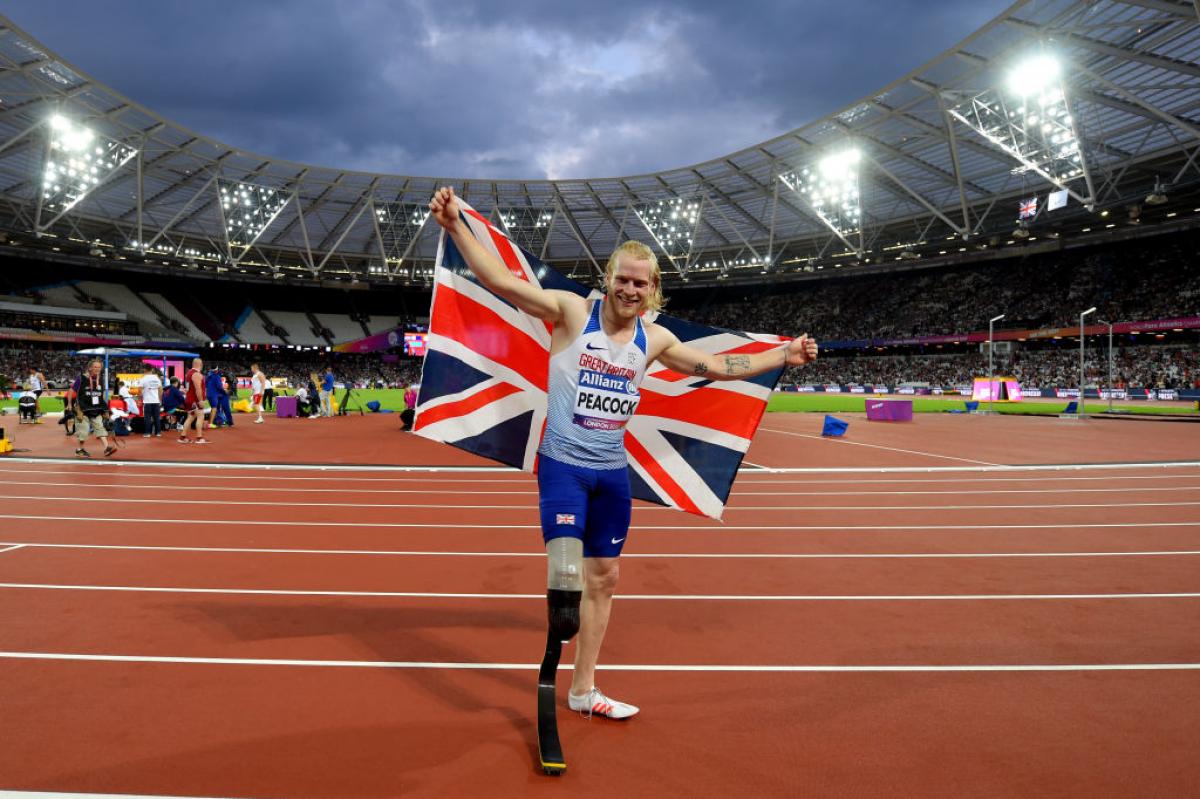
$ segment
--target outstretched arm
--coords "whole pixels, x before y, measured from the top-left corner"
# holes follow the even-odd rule
[[[435,220],[453,240],[473,273],[486,288],[512,303],[525,312],[544,320],[556,323],[562,320],[563,293],[543,289],[517,277],[478,242],[460,218],[460,205],[452,188],[444,187],[437,191],[429,204],[430,211]]]
[[[733,380],[749,378],[783,366],[800,366],[814,361],[818,355],[818,346],[816,341],[803,334],[785,345],[753,354],[709,354],[685,345],[672,336],[672,340],[658,357],[659,361],[669,368],[682,374],[698,375],[714,380]]]

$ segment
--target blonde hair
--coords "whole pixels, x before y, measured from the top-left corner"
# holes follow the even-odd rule
[[[650,276],[652,287],[646,298],[644,311],[659,311],[665,304],[662,292],[661,270],[657,259],[652,249],[640,241],[634,240],[629,240],[620,245],[610,256],[605,269],[604,285],[606,292],[611,291],[612,283],[621,254],[624,254],[635,260],[642,260],[649,261],[651,266],[651,272]]]

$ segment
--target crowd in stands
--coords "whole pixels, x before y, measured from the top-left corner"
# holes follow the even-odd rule
[[[708,324],[756,332],[791,334],[808,332],[823,340],[887,339],[986,331],[988,318],[1005,313],[1004,328],[1030,329],[1078,326],[1078,313],[1097,305],[1095,318],[1118,322],[1163,319],[1200,315],[1200,268],[1195,267],[1200,246],[1200,236],[1192,234],[1152,243],[1134,242],[1099,250],[1070,251],[926,272],[847,278],[835,276],[788,289],[745,291],[736,299],[715,304],[668,304],[667,313]]]
[[[987,355],[975,352],[966,354],[940,355],[862,355],[851,357],[828,353],[814,364],[785,371],[782,383],[792,383],[884,385],[921,384],[947,387],[970,384],[973,378],[988,375]],[[1191,346],[1131,346],[1114,348],[1112,379],[1113,387],[1171,388],[1175,389],[1200,387],[1200,351]],[[993,374],[1014,377],[1023,385],[1041,387],[1075,387],[1079,381],[1079,354],[1077,349],[1067,348],[1017,351],[1010,357],[997,355],[992,365]],[[1093,347],[1085,351],[1085,378],[1088,386],[1107,386],[1109,377],[1107,348]]]

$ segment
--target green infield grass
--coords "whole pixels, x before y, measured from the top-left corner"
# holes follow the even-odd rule
[[[767,411],[832,413],[837,412],[864,412],[867,398],[880,399],[873,395],[777,392],[770,398]],[[1025,415],[1056,415],[1062,413],[1070,400],[1031,400],[1013,403],[997,402],[991,407],[998,413]],[[912,399],[914,413],[933,413],[965,410],[966,399],[961,397],[947,397],[882,395],[886,399]],[[1138,403],[1113,404],[1114,412],[1132,414],[1195,415],[1196,411],[1193,405],[1182,406],[1178,405],[1163,406],[1151,401]],[[1107,412],[1108,406],[1107,400],[1089,399],[1085,409],[1091,414]],[[980,403],[980,409],[988,410],[988,403]]]

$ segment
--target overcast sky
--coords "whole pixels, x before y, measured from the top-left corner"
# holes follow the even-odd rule
[[[434,177],[555,178],[628,175],[689,165],[753,145],[841,108],[915,68],[972,32],[1009,5],[997,0],[790,0],[679,0],[584,2],[557,0],[433,2],[425,0],[208,0],[198,3],[133,0],[40,0],[6,5],[11,19],[79,69],[177,123],[250,152],[331,167]]]

